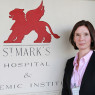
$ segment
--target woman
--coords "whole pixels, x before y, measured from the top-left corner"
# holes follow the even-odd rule
[[[69,39],[71,43],[74,47],[74,48],[79,50],[79,51],[76,56],[68,60],[66,65],[65,70],[63,81],[63,84],[62,95],[95,95],[95,50],[94,52],[95,46],[95,33],[93,25],[88,21],[83,20],[78,22],[77,22],[74,27],[72,31]]]

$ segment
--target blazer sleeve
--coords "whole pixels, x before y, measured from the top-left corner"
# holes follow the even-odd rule
[[[69,62],[67,60],[66,66],[64,72],[63,83],[62,94],[60,95],[69,95],[69,92],[67,82],[66,80],[67,78],[66,79],[67,75],[68,70],[67,72],[68,68],[68,64]]]

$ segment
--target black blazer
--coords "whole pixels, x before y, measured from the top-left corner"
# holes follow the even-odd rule
[[[95,95],[95,51],[93,51],[93,53],[88,64],[84,74],[83,77],[80,88],[79,95]],[[67,62],[66,66],[63,80],[63,84],[62,95],[71,95],[70,82],[71,84],[71,78],[73,70],[73,63],[74,57],[70,59],[67,61]]]

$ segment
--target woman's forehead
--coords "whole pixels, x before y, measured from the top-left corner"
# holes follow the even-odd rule
[[[85,26],[80,26],[76,29],[75,33],[79,33],[88,32],[89,34],[89,31],[87,27]]]

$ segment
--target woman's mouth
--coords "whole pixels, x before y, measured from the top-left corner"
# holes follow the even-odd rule
[[[86,43],[79,43],[79,45],[84,45]]]

